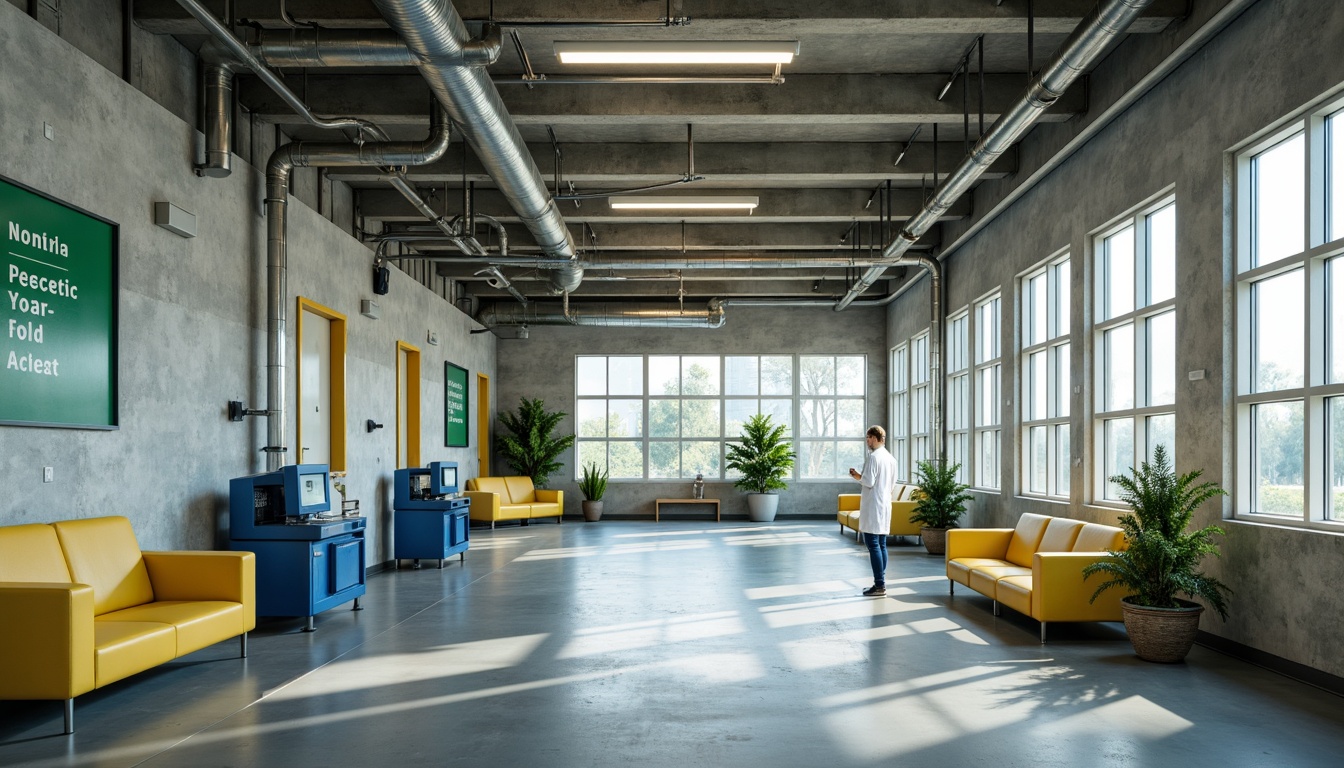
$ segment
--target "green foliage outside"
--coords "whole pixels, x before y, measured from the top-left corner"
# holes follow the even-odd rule
[[[1212,482],[1194,484],[1203,471],[1196,471],[1176,476],[1164,446],[1157,446],[1151,462],[1143,462],[1138,470],[1131,469],[1131,475],[1118,475],[1109,479],[1122,489],[1121,500],[1130,506],[1132,514],[1123,515],[1119,522],[1128,540],[1127,550],[1110,552],[1110,559],[1088,565],[1083,570],[1084,578],[1100,572],[1107,578],[1093,593],[1092,600],[1108,589],[1118,586],[1130,592],[1129,602],[1137,605],[1160,608],[1177,608],[1176,594],[1204,598],[1224,619],[1228,615],[1224,593],[1231,593],[1226,585],[1196,569],[1205,555],[1220,555],[1212,536],[1224,534],[1223,529],[1212,525],[1196,531],[1186,532],[1194,512],[1205,502],[1226,492]]]
[[[972,496],[965,493],[969,486],[959,482],[957,478],[961,467],[960,463],[949,465],[945,459],[935,460],[921,460],[917,462],[917,476],[916,507],[909,519],[929,528],[942,529],[958,527],[959,518],[966,512],[965,502],[972,500]]]
[[[789,442],[784,437],[785,429],[784,425],[775,425],[769,415],[756,414],[750,417],[744,425],[740,442],[728,444],[726,467],[741,474],[741,478],[735,482],[735,487],[749,492],[764,493],[787,488],[784,478],[788,476],[796,457]]]
[[[500,423],[508,430],[507,434],[496,434],[498,449],[512,469],[519,474],[531,477],[535,487],[544,487],[549,476],[560,469],[561,465],[556,459],[575,443],[575,435],[553,435],[556,426],[567,415],[563,412],[548,412],[542,399],[521,398],[517,412],[499,412]]]
[[[599,469],[596,463],[583,466],[582,476],[579,482],[580,491],[588,501],[601,501],[606,489],[608,480],[608,471]]]

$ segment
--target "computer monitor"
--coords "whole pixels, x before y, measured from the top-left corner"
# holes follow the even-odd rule
[[[285,493],[285,514],[291,516],[307,516],[330,511],[329,487],[330,488],[328,465],[322,464],[301,464],[285,466],[281,468]]]
[[[453,495],[457,494],[459,489],[458,476],[458,462],[437,461],[429,463],[429,494],[435,496]]]

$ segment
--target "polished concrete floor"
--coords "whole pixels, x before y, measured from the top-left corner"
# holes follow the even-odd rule
[[[1136,660],[1119,625],[1058,626],[1042,647],[1036,623],[1015,614],[992,617],[989,601],[961,590],[950,599],[940,561],[916,546],[893,546],[886,599],[860,597],[871,580],[863,547],[828,523],[571,522],[474,531],[466,563],[374,575],[360,613],[340,608],[319,616],[317,633],[302,634],[300,621],[265,621],[252,636],[250,658],[237,659],[237,642],[228,642],[76,700],[76,735],[62,737],[59,702],[0,702],[0,765],[199,766],[878,766],[1338,766],[1344,764],[1344,699],[1197,646],[1185,665],[1155,665]]]

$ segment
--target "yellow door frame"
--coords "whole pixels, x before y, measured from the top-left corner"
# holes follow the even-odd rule
[[[347,350],[347,317],[343,314],[300,295],[297,299],[297,319],[295,354],[296,405],[302,402],[302,376],[299,368],[302,363],[303,337],[303,312],[307,311],[330,321],[330,355],[328,375],[331,389],[330,395],[331,401],[330,412],[328,416],[330,452],[329,470],[335,472],[344,472],[347,468],[346,362]],[[296,445],[302,445],[302,408],[296,407]]]
[[[477,373],[477,418],[479,477],[491,477],[489,470],[490,458],[490,427],[491,421],[490,412],[490,377],[482,373]]]
[[[396,372],[396,440],[398,459],[403,459],[400,455],[400,446],[402,441],[400,416],[402,404],[401,400],[403,389],[406,394],[406,441],[407,451],[404,461],[399,467],[421,467],[421,354],[419,348],[406,342],[398,340],[394,368]],[[406,381],[402,382],[400,360],[402,351],[406,352],[407,362]]]

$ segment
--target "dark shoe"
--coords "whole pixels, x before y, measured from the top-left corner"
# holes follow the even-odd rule
[[[862,594],[865,596],[875,597],[886,596],[886,591],[884,586],[874,585],[873,587],[863,590]]]

